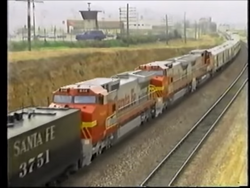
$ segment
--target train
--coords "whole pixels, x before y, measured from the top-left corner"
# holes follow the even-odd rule
[[[90,165],[94,158],[100,155],[106,150],[113,146],[120,140],[132,131],[142,126],[151,119],[159,117],[168,108],[172,105],[179,99],[188,94],[193,92],[208,79],[212,77],[226,65],[234,59],[241,50],[241,42],[239,36],[229,32],[225,33],[227,41],[220,45],[210,49],[199,49],[190,51],[188,54],[162,61],[157,61],[140,65],[133,70],[117,74],[110,77],[101,77],[61,87],[53,92],[53,100],[47,107],[28,107],[9,113],[7,118],[8,140],[8,179],[9,187],[22,186],[52,186],[57,184],[59,178],[64,174],[68,175]]]

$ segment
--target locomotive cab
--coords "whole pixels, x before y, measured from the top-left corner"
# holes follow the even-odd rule
[[[53,101],[50,105],[50,107],[62,107],[77,108],[81,110],[82,125],[81,126],[81,135],[82,139],[87,139],[92,140],[92,144],[95,144],[102,136],[105,137],[103,134],[107,127],[106,119],[115,112],[116,108],[115,101],[111,102],[107,102],[107,97],[108,93],[106,85],[102,86],[101,81],[102,78],[97,78],[99,82],[98,84],[93,84],[93,79],[91,84],[86,82],[77,83],[73,85],[63,87],[54,92],[53,97]],[[95,83],[98,81],[95,79]]]
[[[138,69],[147,71],[153,73],[154,75],[150,82],[150,88],[151,92],[153,92],[157,93],[158,98],[160,96],[165,97],[161,95],[164,93],[167,97],[169,88],[168,88],[170,84],[172,81],[171,75],[172,72],[170,71],[172,67],[172,60],[169,64],[168,60],[167,62],[163,62],[165,64],[162,64],[162,62],[156,62],[151,63],[139,66]]]
[[[82,122],[81,126],[82,138],[85,139],[91,139],[91,133],[83,129],[88,128],[93,128],[97,126],[97,121],[99,112],[101,109],[106,110],[102,108],[103,100],[103,96],[100,94],[93,92],[93,90],[89,89],[73,89],[75,88],[67,89],[62,89],[62,88],[57,91],[54,94],[53,99],[53,103],[49,106],[52,107],[63,107],[76,108],[81,110],[81,116]]]

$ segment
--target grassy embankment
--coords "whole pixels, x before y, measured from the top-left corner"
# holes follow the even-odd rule
[[[208,48],[217,45],[223,41],[217,37],[205,36],[196,41],[187,41],[186,45],[180,40],[170,42],[168,46],[162,43],[148,44],[132,46],[128,48],[116,47],[118,48],[94,48],[72,49],[49,50],[14,52],[8,53],[9,57],[8,98],[8,109],[11,110],[19,108],[22,106],[37,105],[47,105],[47,97],[51,97],[52,91],[63,85],[69,84],[95,77],[107,77],[123,71],[132,70],[138,65],[158,60],[162,60],[176,56],[185,54],[192,49],[201,48]]]

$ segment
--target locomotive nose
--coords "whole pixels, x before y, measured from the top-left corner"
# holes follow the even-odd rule
[[[92,122],[94,121],[93,118],[94,113],[95,109],[95,108],[94,104],[93,106],[91,105],[84,105],[84,107],[83,105],[81,109],[82,113],[82,118],[83,122]]]

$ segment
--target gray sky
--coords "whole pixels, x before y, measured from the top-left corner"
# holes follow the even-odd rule
[[[100,18],[104,17],[107,19],[110,17],[115,20],[119,20],[118,13],[119,7],[125,7],[128,2],[132,7],[136,7],[138,13],[143,16],[145,20],[162,20],[166,13],[175,19],[182,19],[185,10],[187,19],[196,20],[202,17],[207,17],[211,16],[213,20],[218,23],[224,23],[246,25],[247,21],[247,1],[240,0],[234,1],[158,1],[85,1],[81,0],[75,1],[72,0],[68,1],[61,1],[57,0],[51,1],[46,0],[43,4],[36,4],[36,19],[37,25],[48,27],[55,25],[63,28],[62,21],[68,19],[81,19],[79,11],[87,9],[87,2],[91,2],[91,9],[105,11],[105,14],[100,14]],[[26,24],[27,10],[27,2],[14,2],[14,0],[9,0],[8,8],[9,24],[10,30],[22,26]]]

